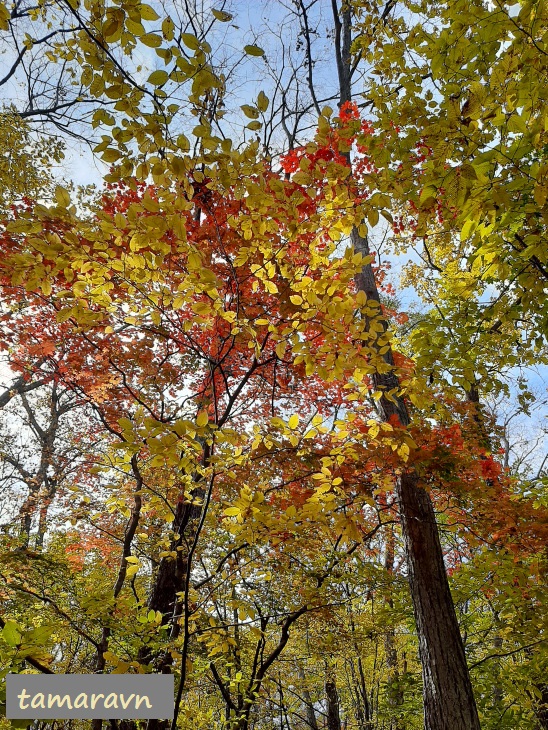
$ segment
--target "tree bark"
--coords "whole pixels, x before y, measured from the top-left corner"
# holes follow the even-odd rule
[[[318,730],[318,726],[314,707],[309,690],[306,685],[306,678],[302,666],[298,665],[298,673],[303,685],[301,691],[306,707],[305,707],[307,719],[307,723],[312,730]]]
[[[398,658],[395,633],[393,625],[387,630],[384,641],[385,649],[385,659],[388,671],[387,692],[387,701],[388,705],[393,711],[404,703],[404,695],[399,683],[400,678],[398,667]],[[389,575],[392,576],[394,571],[395,551],[395,543],[394,526],[390,524],[387,528],[386,547],[384,566]],[[398,717],[390,717],[390,730],[403,730]],[[389,610],[393,611],[394,602],[391,596],[387,600]]]
[[[339,709],[339,701],[338,694],[334,677],[329,677],[326,681],[325,688],[327,703],[327,730],[341,730],[341,725]]]
[[[419,653],[422,666],[425,730],[477,730],[480,726],[458,623],[449,587],[432,503],[428,494],[418,483],[417,475],[412,472],[404,472],[398,481],[397,489],[407,560],[409,580],[419,642]]]

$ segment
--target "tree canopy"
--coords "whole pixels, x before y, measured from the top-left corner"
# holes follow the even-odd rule
[[[483,730],[548,728],[546,601],[548,511],[545,431],[532,416],[545,417],[547,223],[546,8],[542,2],[372,3],[364,0],[218,5],[184,2],[0,2],[0,35],[8,70],[0,81],[5,107],[0,116],[0,320],[5,388],[0,394],[0,678],[9,673],[174,673],[177,693],[172,721],[92,721],[92,730],[155,730],[197,728],[310,730]],[[103,180],[82,189],[63,179],[63,154],[77,147],[104,164]],[[35,730],[58,726],[85,727],[85,721],[35,722]],[[1,728],[30,726],[30,721],[0,720]]]

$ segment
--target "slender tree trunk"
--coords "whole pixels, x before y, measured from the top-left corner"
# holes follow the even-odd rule
[[[20,536],[23,540],[23,547],[27,548],[29,546],[32,521],[36,508],[37,497],[36,493],[31,491],[21,507],[19,511],[20,531]]]
[[[387,631],[384,638],[385,652],[385,658],[388,671],[387,694],[387,698],[388,706],[393,710],[402,705],[404,701],[403,693],[399,685],[398,659],[394,628],[390,627]],[[394,525],[387,526],[386,547],[386,551],[384,565],[387,572],[392,576],[394,571],[395,549],[395,544]],[[390,717],[390,730],[403,730],[397,717]],[[390,611],[392,611],[394,603],[392,597],[388,597],[387,603]]]
[[[179,635],[180,629],[179,621],[183,603],[178,598],[177,594],[185,590],[186,578],[188,570],[189,550],[192,544],[203,506],[184,501],[180,501],[177,505],[173,529],[179,537],[173,540],[171,550],[177,552],[177,557],[173,559],[162,559],[151,592],[147,605],[151,609],[163,613],[163,624],[171,624],[170,638],[175,639]],[[172,656],[166,650],[157,659],[156,672],[167,674],[171,673]],[[149,719],[145,730],[167,730],[170,724],[168,720]],[[148,647],[143,647],[139,653],[138,658],[141,663],[149,663],[154,659]],[[193,492],[195,500],[201,500],[204,493],[202,487],[196,487]]]
[[[47,528],[47,522],[48,510],[54,496],[54,492],[45,498],[40,508],[39,515],[38,531],[36,537],[36,549],[40,551],[43,547],[45,535]]]
[[[318,730],[318,726],[315,712],[309,689],[305,686],[306,678],[303,668],[299,664],[298,671],[299,677],[303,683],[301,691],[304,700],[306,704],[306,711],[307,723],[312,730]]]
[[[348,603],[349,621],[351,631],[353,647],[356,654],[357,676],[354,667],[354,662],[350,663],[353,683],[355,688],[356,700],[356,719],[359,730],[373,730],[373,715],[371,706],[368,696],[364,670],[359,648],[356,638],[356,631],[351,602]]]
[[[498,662],[494,668],[494,681],[492,693],[493,705],[494,710],[501,714],[503,711],[503,690],[501,682],[501,667]],[[502,653],[503,644],[503,640],[501,636],[497,635],[494,639],[493,644],[494,652],[495,654]],[[498,623],[498,615],[496,619]]]

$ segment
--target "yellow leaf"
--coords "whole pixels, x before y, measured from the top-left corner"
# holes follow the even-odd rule
[[[246,45],[243,50],[246,54],[259,57],[264,55],[264,53],[265,53],[263,49],[257,46],[253,45]]]
[[[405,462],[406,460],[407,462],[410,451],[409,447],[406,443],[402,443],[397,450],[398,454],[399,454]]]
[[[105,162],[110,163],[114,162],[120,158],[121,154],[117,149],[109,148],[102,153],[102,158]]]
[[[70,202],[70,195],[66,189],[61,186],[56,186],[55,193],[55,197],[57,202],[60,206],[65,208],[69,206]]]
[[[257,119],[259,115],[259,113],[258,109],[249,105],[245,104],[240,107],[246,116],[251,119]]]
[[[228,22],[233,19],[233,16],[227,12],[214,9],[212,9],[212,13],[215,18],[221,22]]]
[[[166,83],[169,77],[167,72],[164,70],[157,70],[152,73],[148,78],[148,82],[156,86],[162,85],[162,84]]]
[[[147,33],[141,37],[141,42],[145,45],[152,48],[158,48],[162,43],[162,39],[159,35],[152,33]]]
[[[198,413],[198,415],[196,421],[197,426],[199,427],[203,427],[207,425],[209,420],[207,411],[203,410]]]
[[[211,313],[211,309],[210,305],[205,302],[198,302],[194,304],[193,303],[192,308],[195,313],[203,316],[207,315]]]
[[[7,225],[7,230],[11,232],[18,233],[25,233],[30,231],[32,227],[32,223],[30,221],[22,219],[18,219],[20,220],[10,221]]]
[[[534,196],[535,200],[539,207],[543,207],[546,201],[548,194],[548,188],[547,186],[536,184],[534,190]]]
[[[296,413],[289,418],[288,424],[289,428],[293,430],[296,429],[299,423],[299,417]]]
[[[198,50],[200,46],[198,39],[193,34],[187,33],[183,33],[181,36],[182,42],[191,50]]]
[[[181,151],[186,152],[190,150],[190,143],[188,139],[185,135],[182,134],[177,137],[177,141],[176,142],[177,146]]]
[[[162,28],[162,32],[165,38],[169,41],[173,40],[174,36],[174,32],[175,26],[171,18],[168,17],[163,20],[161,28]]]
[[[45,296],[49,296],[51,294],[52,288],[51,282],[47,280],[46,280],[41,283],[41,289],[43,293]]]
[[[379,218],[379,213],[377,209],[371,209],[368,213],[367,215],[368,221],[372,227],[376,226],[378,224]]]
[[[153,8],[148,5],[144,4],[140,4],[137,9],[142,19],[148,21],[155,21],[160,17]]]
[[[257,107],[260,112],[265,112],[268,108],[269,104],[269,100],[268,98],[263,91],[260,91],[257,100]]]
[[[0,2],[0,30],[8,30],[9,26],[9,22],[11,14],[4,4]]]
[[[111,42],[117,40],[123,28],[124,20],[124,12],[119,11],[112,14],[108,17],[103,27],[103,34],[105,38]]]
[[[126,28],[129,33],[131,33],[137,37],[143,36],[145,34],[145,30],[143,26],[140,22],[135,21],[130,18],[126,18]]]

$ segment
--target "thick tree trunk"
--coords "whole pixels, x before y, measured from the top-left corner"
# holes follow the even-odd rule
[[[424,687],[424,704],[425,730],[478,730],[480,726],[468,671],[464,649],[449,587],[433,508],[428,493],[419,486],[416,474],[406,471],[400,477],[397,487],[403,533],[405,542],[410,586],[417,629]]]
[[[339,707],[339,701],[338,694],[334,677],[329,677],[326,681],[325,688],[327,703],[327,730],[341,730],[341,725]]]
[[[37,497],[36,491],[31,491],[19,510],[20,532],[20,536],[23,541],[23,547],[28,549],[30,541],[30,534],[33,517],[36,509]]]

